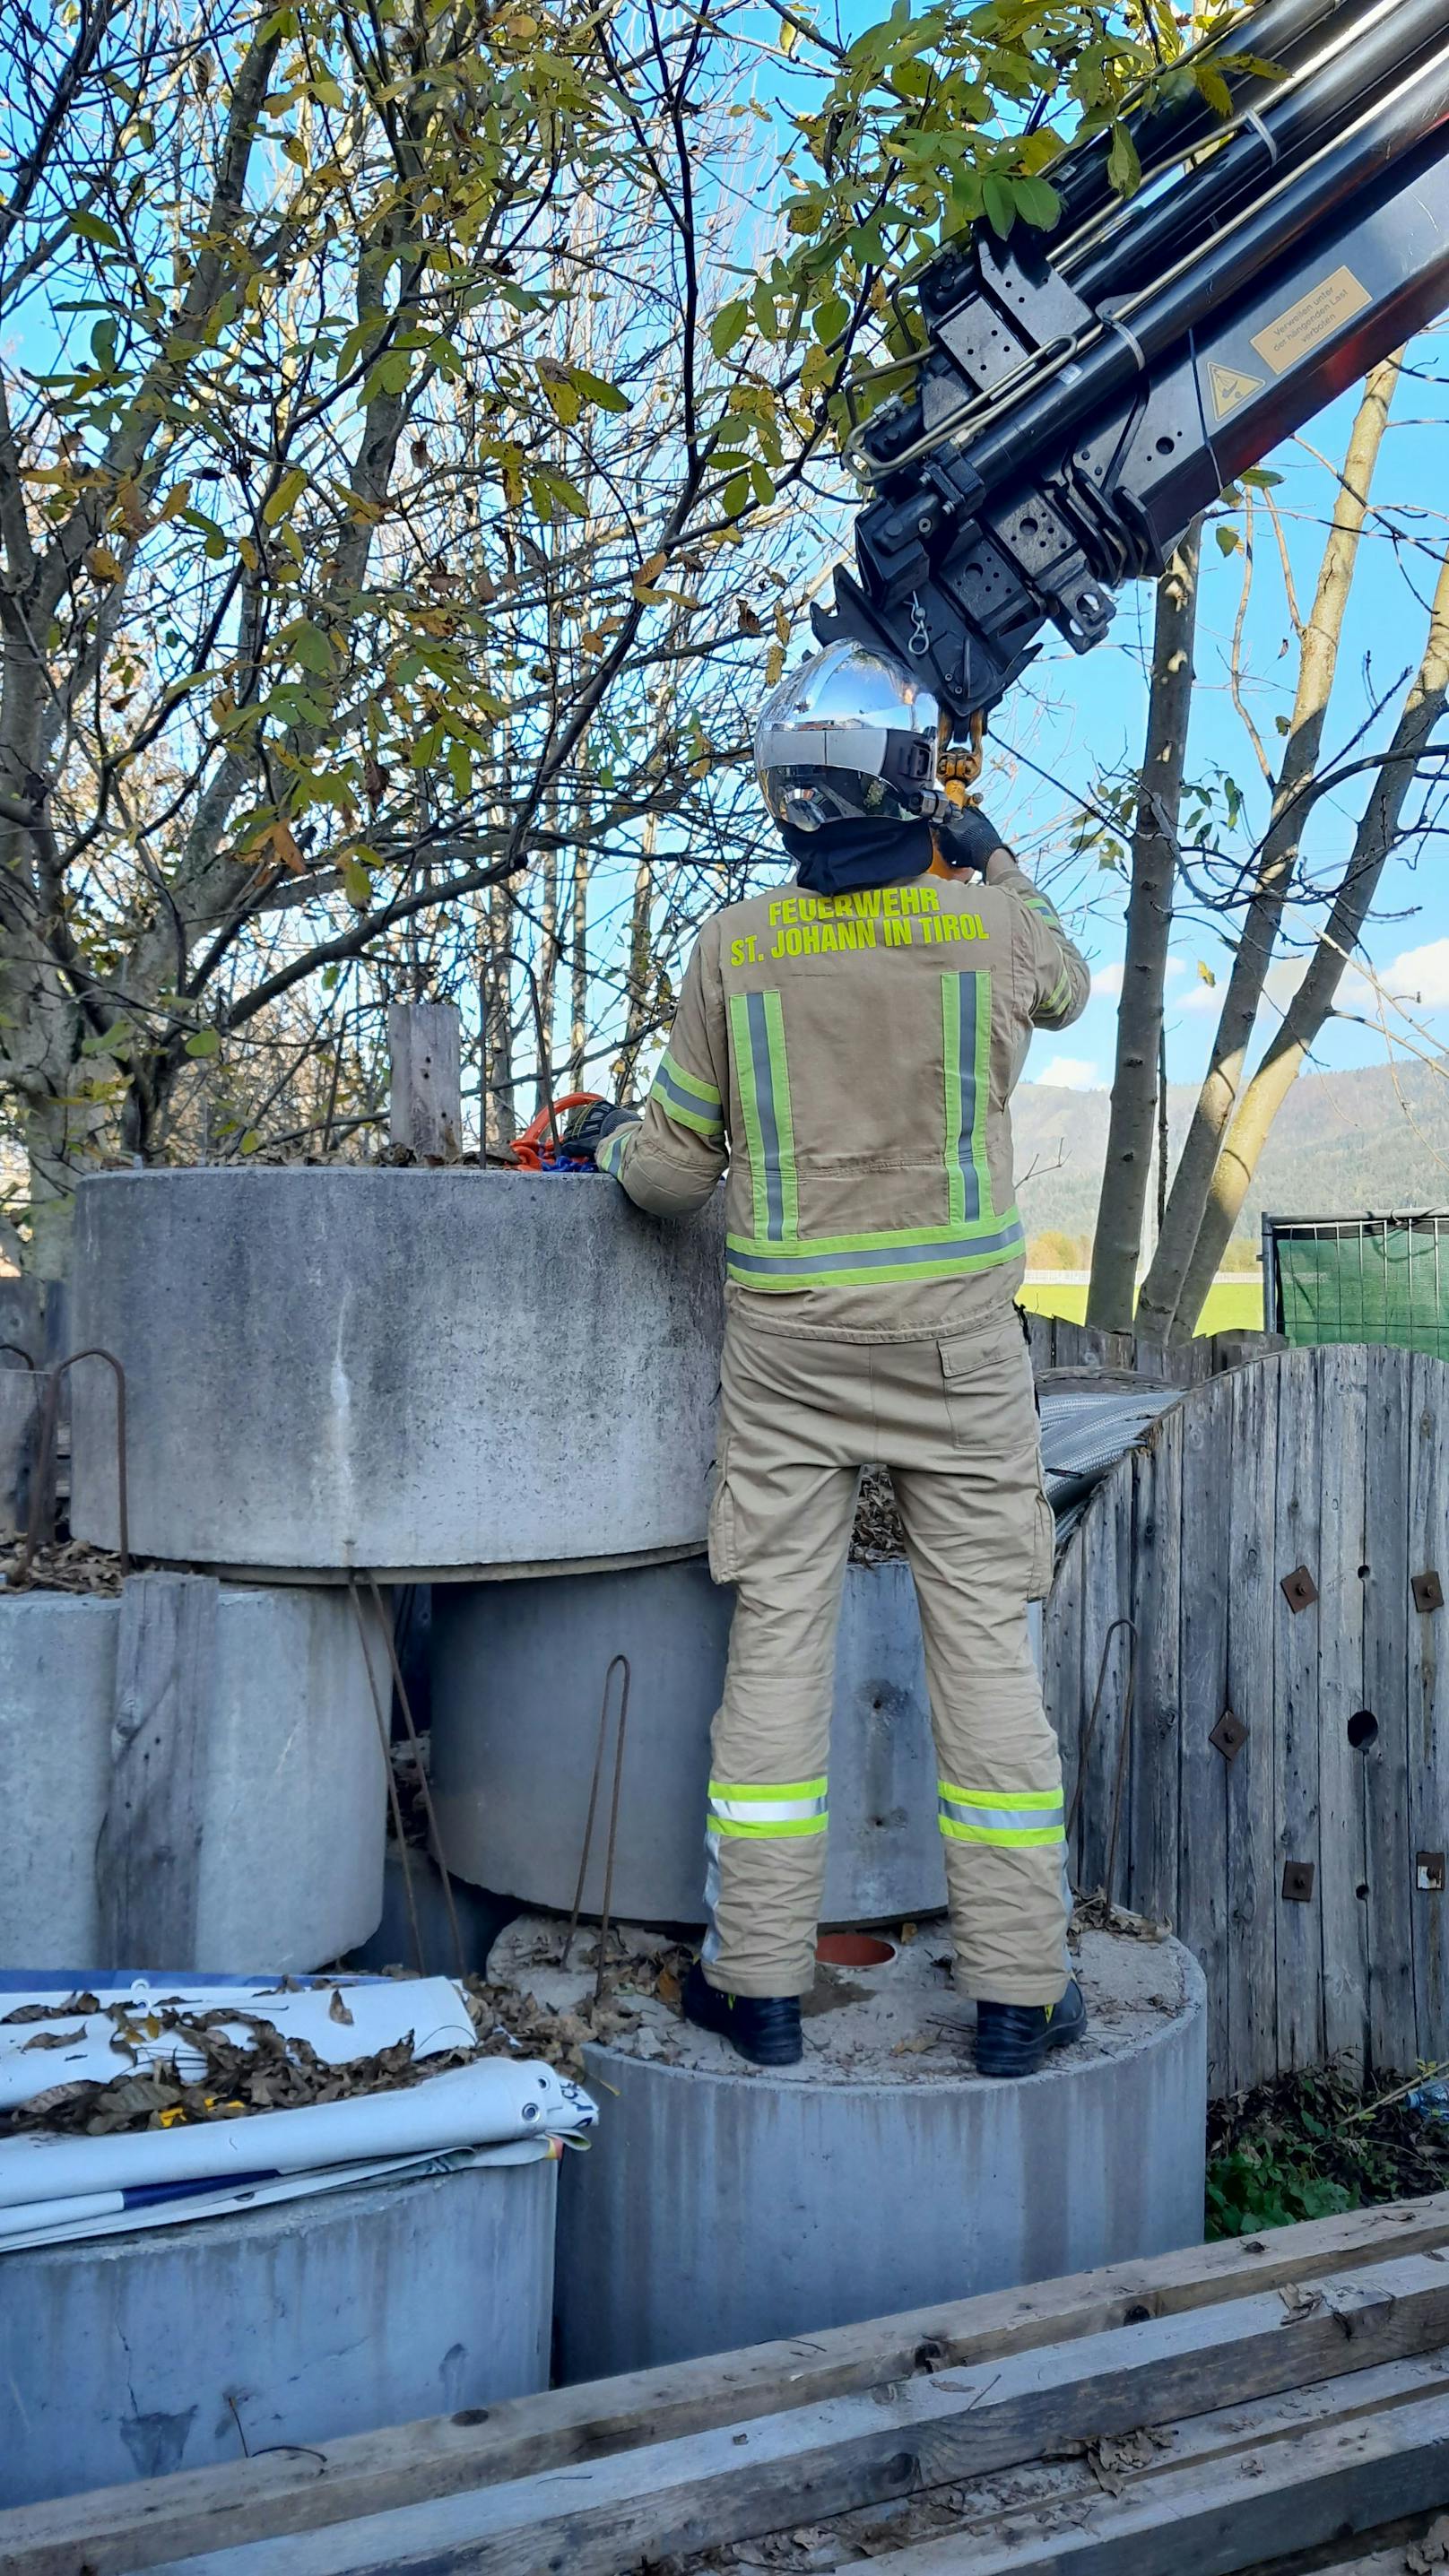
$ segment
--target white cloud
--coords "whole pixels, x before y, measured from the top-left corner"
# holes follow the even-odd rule
[[[1449,1009],[1449,936],[1404,952],[1380,973],[1379,982],[1388,995],[1409,1006],[1429,1010]]]
[[[1079,1090],[1089,1090],[1102,1087],[1102,1077],[1097,1062],[1060,1054],[1055,1056],[1037,1073],[1033,1071],[1032,1079],[1041,1085]]]
[[[1093,971],[1092,982],[1092,999],[1117,999],[1122,993],[1125,972],[1124,963],[1120,960]],[[1186,971],[1181,958],[1170,956],[1167,962],[1166,975],[1169,980],[1180,976]]]

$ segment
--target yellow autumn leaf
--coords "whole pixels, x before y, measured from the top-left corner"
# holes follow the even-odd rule
[[[88,550],[84,559],[86,567],[94,579],[101,582],[114,583],[122,577],[122,565],[114,550],[106,543],[97,543]]]
[[[766,659],[765,670],[765,682],[767,687],[773,687],[783,676],[786,656],[784,645],[776,644],[771,647]]]

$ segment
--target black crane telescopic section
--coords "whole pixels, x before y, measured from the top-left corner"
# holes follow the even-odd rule
[[[814,612],[821,639],[850,634],[908,656],[957,723],[995,702],[1032,658],[1047,620],[1084,651],[1106,631],[1119,582],[1159,572],[1189,521],[1244,470],[1449,303],[1449,30],[1443,0],[1275,0],[1209,47],[1233,100],[1226,120],[1207,107],[1195,82],[1131,120],[1145,181],[1126,204],[1109,187],[1104,139],[1068,152],[1052,169],[1064,213],[1049,237],[1017,225],[1005,245],[983,226],[924,271],[918,298],[929,341],[911,398],[884,404],[855,435],[852,453],[875,492],[856,523],[857,578],[837,571],[835,608]]]

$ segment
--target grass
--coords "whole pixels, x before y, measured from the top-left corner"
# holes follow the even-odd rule
[[[1219,1277],[1211,1287],[1197,1330],[1201,1334],[1244,1329],[1261,1330],[1263,1321],[1263,1292],[1257,1277]],[[1085,1321],[1088,1290],[1085,1284],[1027,1283],[1019,1293],[1020,1303],[1030,1311],[1050,1315],[1080,1323]]]
[[[1367,2095],[1357,2079],[1331,2068],[1281,2078],[1246,2095],[1212,2105],[1209,2118],[1206,2228],[1209,2238],[1230,2237],[1449,2188],[1449,2120],[1430,2118],[1410,2108],[1399,2085]]]

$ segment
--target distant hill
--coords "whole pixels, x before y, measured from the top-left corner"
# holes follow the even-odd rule
[[[1275,1124],[1236,1231],[1256,1234],[1263,1210],[1279,1215],[1340,1215],[1449,1205],[1449,1058],[1441,1071],[1418,1062],[1299,1077]],[[1055,1228],[1070,1236],[1089,1235],[1094,1227],[1108,1125],[1108,1091],[1074,1091],[1025,1082],[1013,1100],[1019,1202],[1030,1236]],[[1170,1147],[1174,1161],[1197,1095],[1193,1086],[1171,1086],[1169,1093]]]

